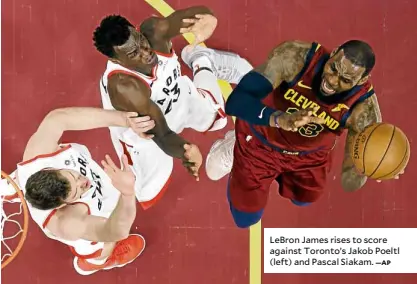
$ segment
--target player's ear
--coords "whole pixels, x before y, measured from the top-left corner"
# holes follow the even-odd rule
[[[122,65],[121,64],[120,60],[116,59],[118,58],[109,58],[109,60],[116,64]]]
[[[109,58],[109,60],[113,62],[114,63],[121,65],[121,61],[118,58],[118,52],[117,47],[113,47],[114,52],[114,56]]]

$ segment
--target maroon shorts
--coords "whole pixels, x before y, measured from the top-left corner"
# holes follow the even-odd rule
[[[236,130],[236,141],[234,149],[234,160],[232,170],[230,176],[230,182],[229,186],[231,203],[238,210],[245,212],[254,212],[265,208],[268,198],[271,184],[275,179],[279,184],[279,192],[281,196],[299,202],[314,202],[322,195],[326,182],[326,178],[330,168],[332,152],[328,150],[321,150],[301,156],[285,154],[279,152],[264,144],[254,136],[247,123],[236,119],[235,132]]]

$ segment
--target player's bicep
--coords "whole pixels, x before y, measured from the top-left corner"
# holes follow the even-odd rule
[[[311,47],[311,44],[302,42],[294,41],[289,41],[280,44],[272,50],[266,61],[259,66],[254,69],[256,71],[261,74],[270,81],[274,88],[278,86],[284,81],[291,81],[301,70],[305,63],[306,55]]]
[[[109,89],[112,104],[119,110],[136,112],[141,116],[149,116],[155,123],[155,127],[147,132],[147,134],[153,134],[155,138],[162,137],[171,132],[168,126],[164,115],[159,107],[150,99],[151,93],[149,87],[135,78],[124,78],[113,84],[115,87]]]

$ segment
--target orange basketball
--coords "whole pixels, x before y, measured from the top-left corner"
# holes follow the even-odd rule
[[[408,163],[410,155],[410,145],[408,139],[401,129],[391,124],[385,123],[375,123],[368,127],[354,138],[351,150],[351,156],[358,171],[370,178],[380,180],[392,179],[402,171],[404,170]]]

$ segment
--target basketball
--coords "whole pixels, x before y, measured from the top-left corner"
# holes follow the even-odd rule
[[[356,167],[359,172],[370,178],[378,180],[383,180],[392,179],[405,169],[408,163],[410,155],[410,146],[407,137],[402,130],[392,124],[384,123],[376,123],[369,126],[363,131],[355,136],[350,153]]]

